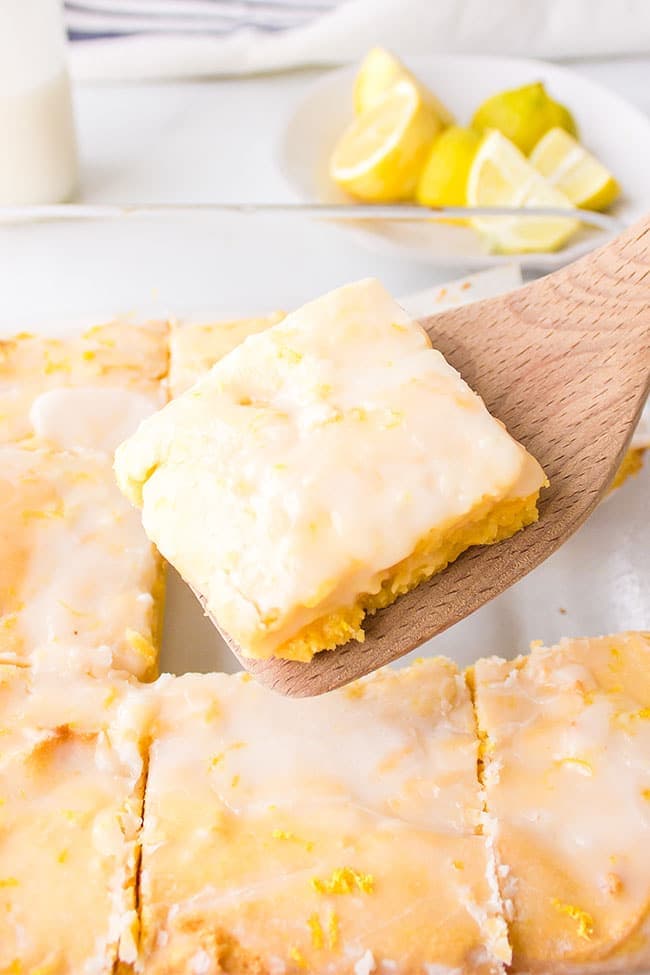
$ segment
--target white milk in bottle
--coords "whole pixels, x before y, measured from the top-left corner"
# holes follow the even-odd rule
[[[68,200],[74,192],[77,181],[77,152],[70,86],[66,63],[65,41],[60,0],[0,0],[0,205],[24,205],[57,203]]]

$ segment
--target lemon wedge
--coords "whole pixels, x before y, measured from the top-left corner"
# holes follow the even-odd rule
[[[342,135],[333,152],[330,161],[330,177],[345,191],[358,199],[370,202],[386,202],[403,200],[412,196],[429,149],[440,128],[440,124],[424,104],[417,88],[410,81],[401,80],[368,110],[354,120]]]
[[[470,168],[481,140],[475,131],[451,125],[433,143],[418,182],[416,194],[417,201],[424,206],[464,206],[467,201],[467,185]]]
[[[470,169],[467,191],[467,203],[472,206],[515,206],[571,208],[571,202],[560,190],[550,185],[530,163],[514,144],[497,131],[491,131],[483,138]],[[472,225],[487,237],[493,249],[505,253],[548,252],[559,249],[578,228],[580,222],[572,218],[553,217],[473,217]]]
[[[551,184],[563,192],[575,206],[587,209],[602,210],[611,205],[620,193],[620,187],[611,173],[573,137],[561,128],[553,128],[541,139],[530,156],[530,162]]]
[[[429,107],[438,120],[441,126],[451,125],[454,121],[453,116],[437,97],[416,79],[414,75],[390,52],[379,46],[370,50],[362,62],[356,77],[354,87],[354,106],[357,114],[362,114],[370,108],[390,90],[397,82],[405,80],[416,86],[424,103]]]
[[[567,108],[550,97],[542,82],[538,82],[496,94],[483,102],[475,112],[472,122],[473,127],[480,131],[496,129],[513,142],[527,156],[546,132],[555,127],[560,127],[575,136],[577,132],[575,121]]]

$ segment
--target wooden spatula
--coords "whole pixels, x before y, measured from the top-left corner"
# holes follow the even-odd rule
[[[650,216],[610,244],[555,273],[514,292],[440,314],[423,322],[435,345],[484,399],[488,407],[543,465],[552,485],[541,497],[539,522],[497,545],[470,549],[446,570],[365,621],[365,643],[354,642],[317,654],[311,663],[249,660],[230,642],[231,648],[254,677],[280,693],[293,696],[317,695],[344,684],[398,658],[454,624],[506,589],[553,553],[581,525],[602,498],[623,457],[650,388]]]

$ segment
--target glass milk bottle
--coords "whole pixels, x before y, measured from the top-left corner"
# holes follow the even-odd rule
[[[0,205],[23,205],[56,203],[68,200],[75,190],[77,179],[77,154],[70,86],[66,63],[65,38],[60,0],[0,0]]]

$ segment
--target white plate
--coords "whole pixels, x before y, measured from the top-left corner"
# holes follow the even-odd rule
[[[25,329],[63,335],[114,314],[131,313],[135,320],[154,315],[179,315],[194,319],[225,318],[295,307],[328,289],[373,273],[416,314],[433,312],[451,304],[488,297],[516,287],[521,280],[515,267],[502,267],[448,286],[427,267],[375,256],[337,227],[284,212],[264,216],[215,209],[203,213],[169,212],[76,220],[58,219],[0,227],[0,337]],[[558,553],[507,592],[415,653],[445,653],[464,665],[485,654],[515,655],[537,637],[549,643],[565,635],[595,635],[627,628],[650,629],[650,522],[648,516],[650,463],[644,471],[614,494]],[[173,571],[169,576],[162,661],[163,669],[175,672],[238,669],[238,664],[202,611],[198,601]]]
[[[542,79],[552,96],[567,105],[577,120],[582,141],[615,174],[625,193],[610,213],[626,225],[650,209],[650,181],[647,174],[650,163],[650,120],[634,107],[605,88],[564,67],[540,61],[479,56],[421,56],[405,60],[408,67],[447,104],[461,124],[468,124],[474,111],[483,100],[496,92]],[[280,140],[279,163],[290,186],[303,201],[328,203],[351,202],[328,178],[327,163],[334,144],[353,115],[352,90],[356,66],[332,72],[311,88],[295,109]],[[401,225],[376,222],[361,224],[357,231],[366,243],[407,254],[411,258],[443,266],[483,267],[512,259],[488,254],[478,237],[470,228],[411,223]],[[557,254],[535,254],[518,257],[524,266],[549,269],[562,265],[595,243],[596,234],[579,235]]]

